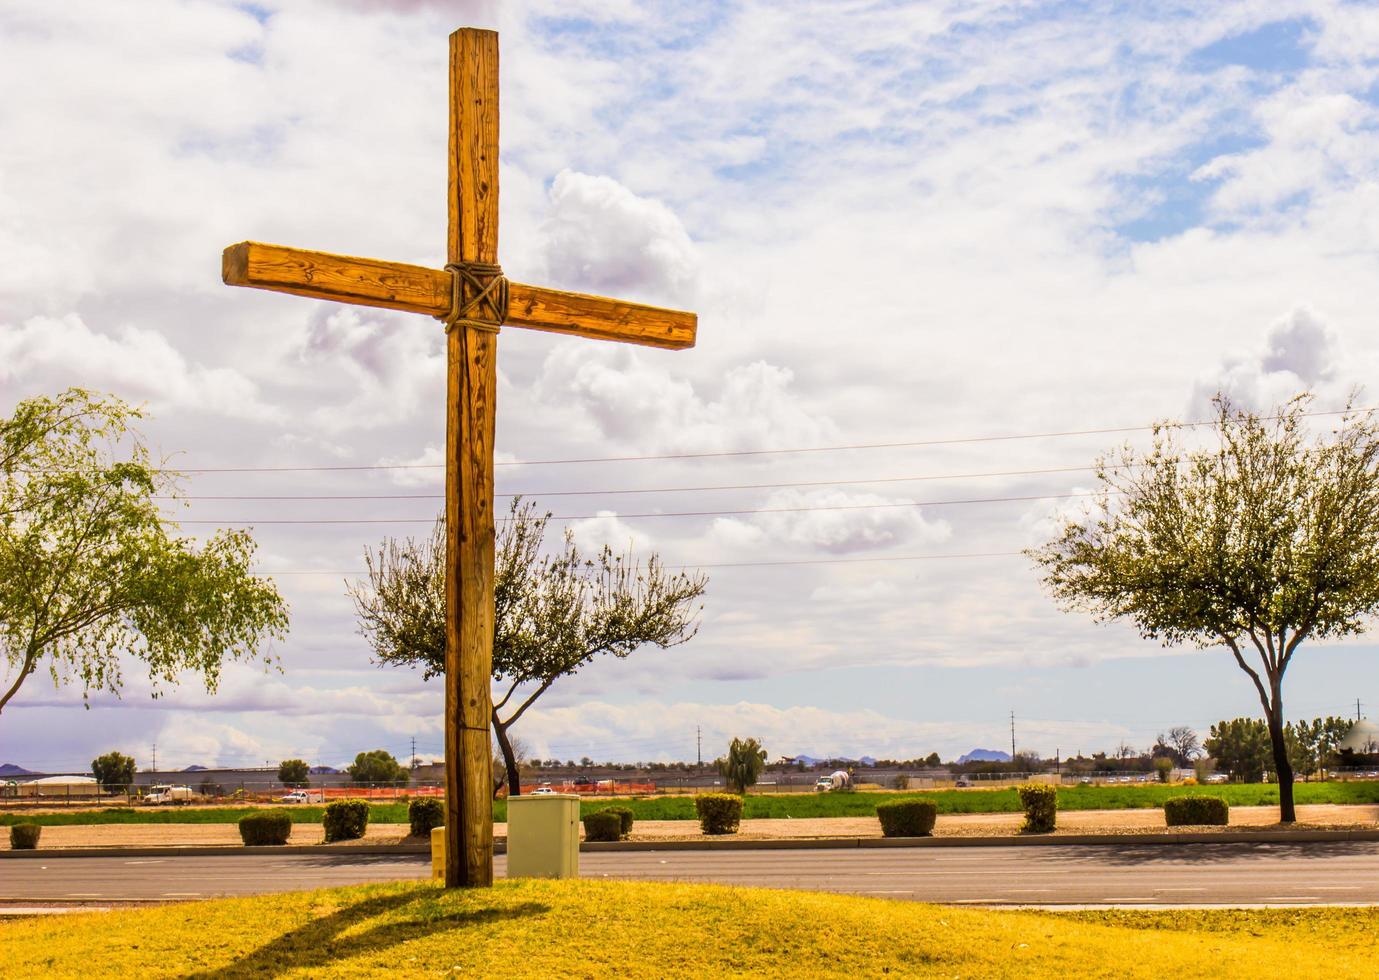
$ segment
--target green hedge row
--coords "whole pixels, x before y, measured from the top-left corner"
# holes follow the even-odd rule
[[[1028,784],[1017,787],[1018,794],[1026,817],[1021,832],[1032,833],[1048,833],[1055,830],[1058,799],[1057,789],[1053,785],[1037,784]]]
[[[937,816],[937,807],[933,802],[917,800],[907,800],[877,804],[876,815],[880,821],[884,837],[918,837],[931,835]]]
[[[363,837],[369,820],[369,804],[362,800],[340,800],[327,805],[323,814],[324,839],[326,843],[346,840],[359,839]]]
[[[267,846],[286,845],[291,834],[292,824],[290,816],[285,811],[256,813],[244,816],[237,822],[241,838],[245,846]]]
[[[695,797],[695,805],[702,832],[707,835],[716,835],[736,833],[739,829],[743,806],[742,797],[734,794],[717,793],[699,795]]]
[[[1228,822],[1229,806],[1225,800],[1215,796],[1196,795],[1180,797],[1166,801],[1163,806],[1167,826],[1204,825],[1226,826]]]

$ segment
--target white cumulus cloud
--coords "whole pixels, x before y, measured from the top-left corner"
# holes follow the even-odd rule
[[[579,290],[684,302],[692,298],[699,269],[699,258],[686,230],[672,210],[660,201],[639,196],[612,178],[562,170],[555,178],[549,194],[549,212],[541,228],[541,251],[551,280]]]
[[[51,389],[75,385],[116,392],[129,401],[149,401],[155,409],[166,407],[204,411],[234,418],[268,421],[279,420],[282,413],[262,400],[256,385],[237,370],[191,363],[158,331],[125,325],[110,333],[94,330],[76,313],[60,317],[34,316],[17,325],[0,323],[0,378],[10,382],[43,380]]]
[[[721,519],[718,533],[721,541],[734,534],[744,541],[751,541],[751,533],[742,529],[729,529],[725,526],[734,523],[759,529],[765,539],[802,548],[816,548],[830,553],[839,554],[903,544],[931,545],[943,542],[951,536],[952,529],[946,520],[927,518],[912,500],[824,488],[812,490],[786,489],[773,493],[760,508],[760,512],[747,519]]]

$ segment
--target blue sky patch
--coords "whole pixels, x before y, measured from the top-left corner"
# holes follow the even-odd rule
[[[1229,66],[1239,66],[1262,72],[1295,72],[1306,68],[1311,62],[1310,36],[1317,26],[1309,17],[1271,22],[1251,31],[1226,37],[1190,53],[1186,61],[1187,68],[1203,71],[1210,71]]]

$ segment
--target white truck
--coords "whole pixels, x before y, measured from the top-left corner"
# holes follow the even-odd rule
[[[827,776],[820,776],[816,782],[814,788],[816,792],[824,792],[849,788],[851,784],[851,777],[846,771],[838,770]]]
[[[144,804],[187,804],[194,798],[194,792],[189,786],[181,785],[157,784],[150,787],[148,792],[143,799]]]

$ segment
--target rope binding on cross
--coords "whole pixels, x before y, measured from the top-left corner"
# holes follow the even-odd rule
[[[451,309],[446,315],[436,317],[443,322],[447,334],[457,325],[497,333],[507,317],[509,308],[508,279],[503,275],[501,265],[475,262],[447,263],[444,268],[451,274],[452,288]]]

